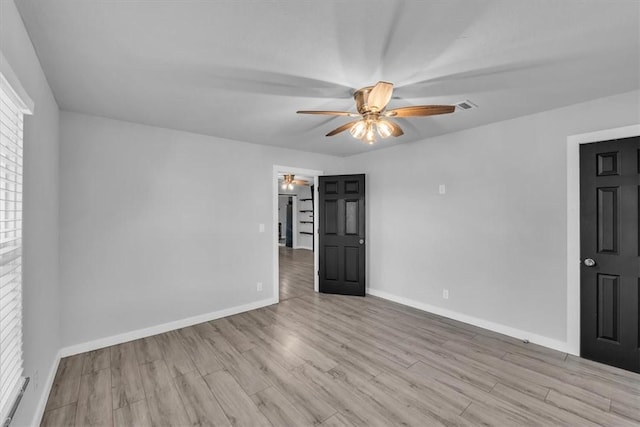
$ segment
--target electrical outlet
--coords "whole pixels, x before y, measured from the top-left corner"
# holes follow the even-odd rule
[[[257,282],[257,291],[260,292],[263,290],[263,286],[262,282]]]
[[[265,232],[265,224],[261,223],[259,225],[259,232],[261,233]]]
[[[449,299],[449,293],[448,289],[443,289],[442,296],[443,299]]]

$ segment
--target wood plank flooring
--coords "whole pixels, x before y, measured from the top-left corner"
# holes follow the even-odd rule
[[[313,273],[314,265],[314,258],[313,251],[302,249],[293,249],[286,247],[279,247],[280,277],[280,301],[287,300],[293,298],[311,295],[314,293]]]
[[[285,248],[281,253],[281,304],[63,359],[60,363],[41,426],[146,426],[155,425],[284,426],[507,425],[636,426],[640,424],[640,375],[561,353],[373,297],[362,298],[315,294],[312,289],[312,252],[297,253]]]

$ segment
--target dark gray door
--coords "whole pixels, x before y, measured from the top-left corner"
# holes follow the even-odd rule
[[[365,174],[355,175],[321,176],[319,181],[319,291],[325,293],[365,296]]]
[[[622,139],[582,145],[580,150],[581,198],[581,356],[590,359],[640,373],[640,354],[639,297],[640,275],[638,227],[639,223],[638,214],[640,191],[640,137]]]

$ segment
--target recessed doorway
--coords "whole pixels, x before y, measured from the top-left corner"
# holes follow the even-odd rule
[[[317,183],[322,171],[275,165],[273,173],[274,227],[274,294],[277,300],[287,300],[313,294],[318,288],[317,275],[318,267],[317,244],[318,240],[316,215],[317,209]]]

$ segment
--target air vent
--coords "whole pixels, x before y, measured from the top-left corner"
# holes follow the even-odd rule
[[[468,100],[464,100],[464,101],[457,103],[456,106],[458,110],[468,110],[478,108],[478,106],[472,102]]]

